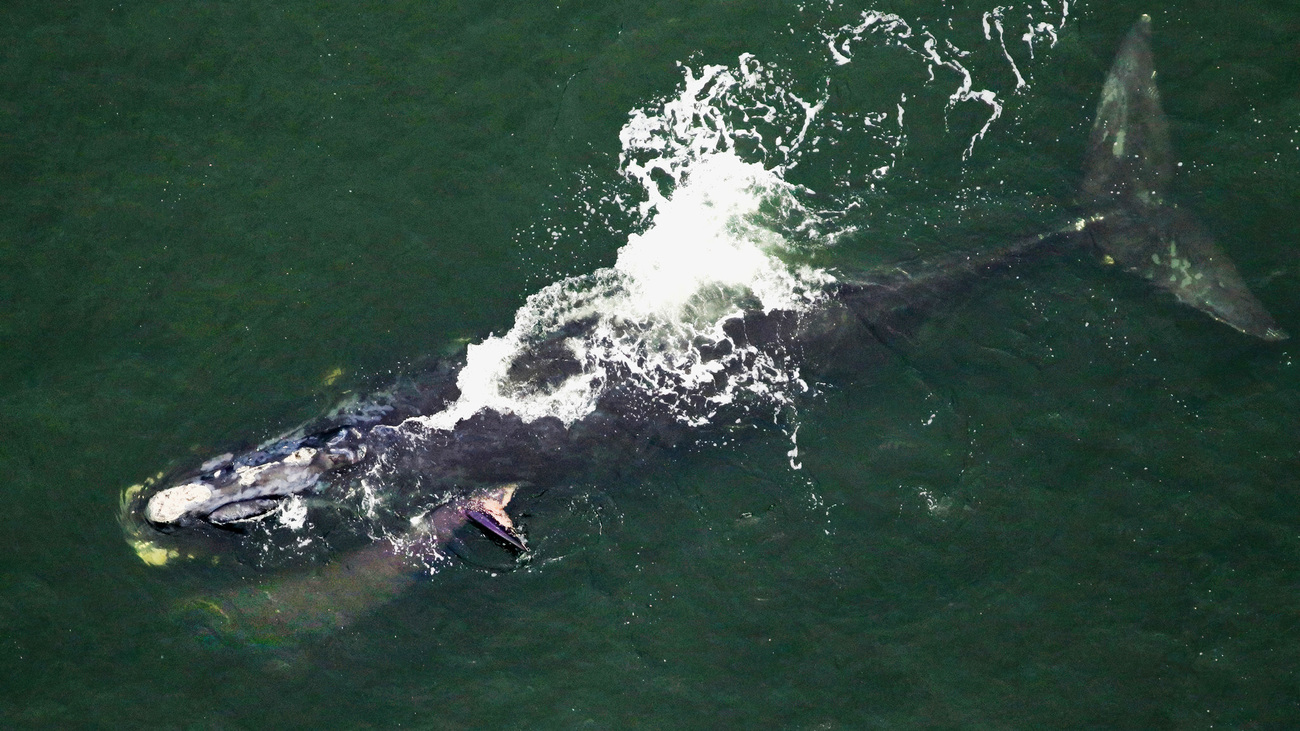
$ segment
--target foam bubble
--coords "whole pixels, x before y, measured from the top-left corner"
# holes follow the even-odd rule
[[[793,190],[773,171],[741,160],[732,152],[702,155],[692,166],[687,183],[659,203],[653,226],[641,234],[633,234],[619,253],[614,269],[625,277],[629,293],[628,316],[682,318],[685,306],[703,290],[722,288],[744,289],[759,300],[764,310],[796,309],[806,303],[805,278],[812,272],[791,272],[778,255],[790,247],[781,235],[752,220],[765,200],[773,198],[793,199]]]

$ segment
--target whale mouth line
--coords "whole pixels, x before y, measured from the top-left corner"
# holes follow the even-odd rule
[[[262,521],[279,512],[290,498],[277,496],[257,498],[236,502],[228,503],[209,513],[206,518],[208,522],[221,527]]]

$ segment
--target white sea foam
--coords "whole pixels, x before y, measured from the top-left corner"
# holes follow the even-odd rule
[[[684,67],[684,85],[676,96],[632,113],[620,136],[623,146],[619,172],[644,192],[638,211],[646,228],[629,236],[612,267],[555,282],[528,298],[508,332],[469,346],[466,365],[459,375],[460,398],[444,412],[411,420],[408,425],[446,430],[485,408],[517,415],[526,421],[552,416],[570,424],[593,411],[614,370],[639,384],[649,399],[711,386],[705,409],[680,412],[677,417],[691,424],[703,423],[742,389],[783,403],[785,390],[805,388],[796,368],[751,348],[739,348],[723,358],[705,359],[699,345],[725,340],[724,323],[750,309],[797,311],[815,304],[832,278],[826,271],[785,262],[794,248],[772,216],[791,221],[804,246],[829,239],[835,229],[800,200],[801,189],[786,182],[782,173],[797,164],[806,136],[825,100],[809,102],[785,90],[773,77],[774,70],[744,55],[735,67],[707,66],[699,72]],[[554,336],[575,323],[585,323],[565,344],[583,368],[560,384],[544,389],[527,388],[511,379],[511,366],[530,346]],[[751,160],[743,159],[736,147],[743,140]],[[726,369],[728,380],[718,388],[717,375]]]
[[[554,282],[528,298],[508,331],[470,346],[459,378],[460,398],[443,412],[410,420],[405,428],[446,430],[483,409],[515,414],[527,421],[553,416],[570,425],[593,411],[615,372],[639,385],[649,398],[707,387],[706,406],[677,414],[685,423],[706,423],[741,390],[761,395],[778,409],[789,404],[791,392],[805,388],[796,363],[746,347],[709,360],[699,346],[727,339],[723,325],[747,309],[798,311],[816,305],[833,275],[809,265],[793,265],[794,254],[825,247],[848,230],[831,211],[810,207],[811,192],[786,182],[786,174],[810,154],[854,131],[884,145],[885,164],[874,163],[864,183],[887,177],[905,144],[904,114],[909,95],[903,94],[893,109],[826,113],[829,83],[813,84],[813,100],[795,93],[780,69],[745,53],[734,65],[682,66],[683,82],[676,94],[631,112],[620,134],[619,173],[639,191],[636,204],[620,198],[618,204],[641,220],[642,230],[629,234],[612,267]],[[853,45],[871,41],[904,49],[931,69],[947,69],[959,79],[947,108],[970,100],[989,106],[989,116],[967,145],[966,157],[1003,114],[1004,102],[993,90],[978,87],[963,60],[971,55],[942,35],[900,16],[867,11],[854,22],[823,33],[828,69],[853,62]],[[581,368],[564,381],[541,388],[512,378],[511,369],[522,353],[548,339],[561,339]],[[984,36],[1009,63],[1019,89],[1029,84],[1005,42],[1005,30],[1017,10],[1002,5],[983,14]],[[1028,31],[1022,38],[1032,59],[1034,41],[1045,38],[1054,43],[1058,27],[1023,10]],[[1060,4],[1061,25],[1068,14],[1068,4]]]
[[[966,101],[987,105],[989,114],[982,126],[970,138],[962,159],[969,159],[977,143],[984,138],[1005,111],[1005,100],[991,87],[978,88],[965,60],[974,52],[959,47],[941,33],[896,14],[864,10],[856,21],[822,33],[824,41],[834,63],[842,66],[852,62],[853,45],[875,36],[884,44],[902,48],[924,60],[928,67],[930,81],[936,81],[935,69],[946,69],[959,78],[958,84],[949,97],[947,111]],[[1004,22],[1017,15],[1022,16],[1027,31],[1019,38],[1026,44],[1028,55],[1033,59],[1035,42],[1044,37],[1053,48],[1060,30],[1069,16],[1069,0],[1062,0],[1059,6],[1059,22],[1035,21],[1033,4],[999,5],[983,13],[981,20],[985,42],[996,42],[1016,81],[1014,92],[1029,88],[1029,83],[1006,43]],[[1057,5],[1047,0],[1039,0],[1039,10],[1055,12]]]
[[[656,205],[651,222],[644,232],[630,236],[613,267],[555,282],[528,298],[508,332],[469,346],[466,365],[459,375],[460,398],[445,411],[413,421],[420,426],[447,429],[484,408],[515,414],[528,421],[551,415],[571,424],[593,410],[614,368],[640,382],[649,397],[710,382],[728,363],[705,359],[697,348],[702,341],[716,343],[724,339],[723,323],[742,314],[741,300],[766,310],[799,310],[815,304],[831,277],[825,271],[788,265],[780,256],[790,247],[783,235],[755,220],[763,206],[776,199],[795,206],[794,190],[773,171],[724,151],[701,153],[675,190]],[[522,388],[508,375],[516,357],[530,346],[580,322],[588,324],[565,344],[583,366],[581,372],[542,392]],[[729,400],[737,388],[778,390],[798,378],[755,352],[735,352],[733,358],[749,357],[755,363],[711,398],[718,405]],[[678,416],[693,424],[709,414],[683,413]]]

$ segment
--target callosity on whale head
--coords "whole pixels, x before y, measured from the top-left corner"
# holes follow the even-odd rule
[[[178,549],[165,547],[163,537],[172,532],[204,524],[219,528],[226,528],[267,517],[279,509],[287,498],[311,494],[326,473],[356,464],[367,455],[361,432],[352,426],[337,429],[303,438],[288,439],[238,455],[226,454],[203,463],[199,468],[167,478],[163,475],[126,489],[123,496],[122,519],[132,545],[146,563],[161,564],[178,554]]]
[[[205,464],[196,475],[151,495],[144,509],[144,518],[157,527],[182,526],[192,521],[203,520],[219,525],[255,518],[265,514],[283,498],[308,493],[325,473],[340,467],[355,464],[365,456],[365,447],[360,442],[360,431],[344,427],[332,434],[308,441],[284,444],[267,451],[256,451],[239,459],[220,459]]]

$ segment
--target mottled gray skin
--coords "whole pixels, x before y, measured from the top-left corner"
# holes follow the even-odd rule
[[[359,403],[288,438],[128,492],[123,515],[130,539],[142,556],[157,556],[165,536],[223,532],[268,515],[288,496],[341,490],[356,473],[381,484],[395,513],[511,482],[543,487],[586,479],[597,481],[635,467],[662,446],[677,444],[688,435],[674,413],[707,408],[708,388],[652,395],[613,372],[596,411],[569,427],[551,417],[526,423],[514,415],[485,410],[447,431],[401,432],[394,427],[410,416],[439,412],[458,396],[454,381],[459,361],[452,360],[373,401]],[[895,269],[858,277],[843,277],[830,287],[827,306],[811,313],[753,311],[726,324],[729,342],[714,346],[717,357],[753,344],[779,360],[801,365],[836,362],[857,354],[846,343],[889,338],[957,290],[1032,256],[1046,255],[1067,243],[1094,246],[1103,263],[1136,273],[1183,302],[1250,336],[1273,342],[1286,337],[1194,215],[1165,198],[1173,171],[1166,123],[1156,87],[1150,47],[1150,19],[1144,15],[1125,39],[1103,87],[1088,152],[1080,202],[1085,214],[1061,229],[982,254],[960,254],[910,270]],[[539,341],[521,352],[510,373],[519,388],[546,390],[581,368],[561,340],[583,334],[581,322]]]
[[[1133,27],[1120,48],[1102,90],[1087,155],[1081,202],[1089,214],[1082,223],[1106,262],[1150,280],[1156,286],[1173,294],[1178,300],[1246,334],[1271,342],[1288,337],[1249,289],[1231,261],[1219,249],[1212,236],[1195,215],[1167,199],[1167,191],[1174,174],[1167,121],[1162,110],[1150,45],[1150,17],[1144,15]]]

